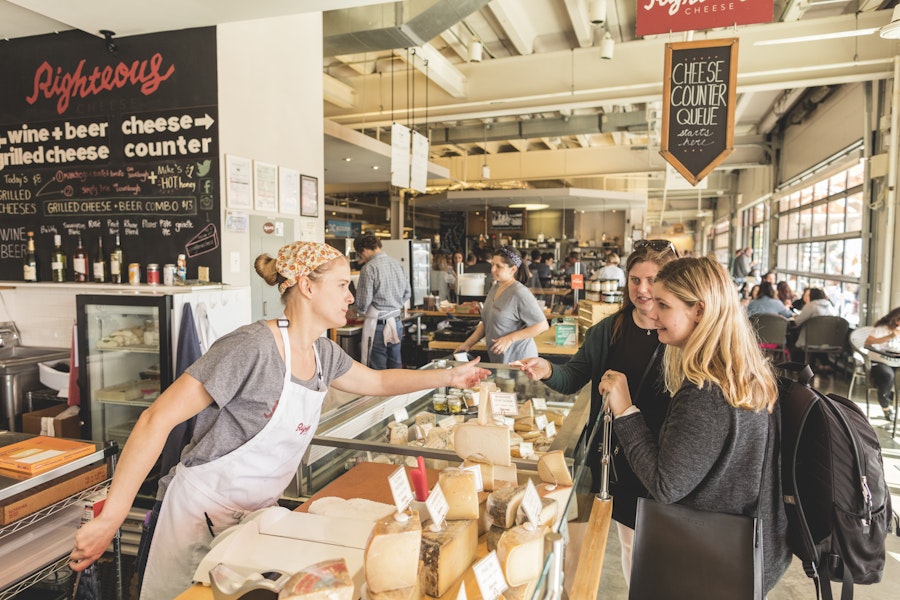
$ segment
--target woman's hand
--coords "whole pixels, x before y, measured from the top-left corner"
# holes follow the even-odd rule
[[[491,351],[495,354],[503,354],[506,350],[510,348],[514,341],[509,335],[500,337],[494,340],[491,346]]]
[[[104,520],[102,513],[98,517],[82,525],[75,534],[74,548],[70,555],[70,568],[76,572],[84,570],[104,554],[118,529],[118,525]]]
[[[611,370],[607,370],[602,377],[598,387],[599,392],[609,404],[614,417],[618,417],[627,409],[632,405],[627,379],[623,373]]]
[[[543,358],[535,357],[522,359],[520,362],[522,370],[530,380],[536,381],[548,378],[552,373],[552,368],[549,362]]]
[[[450,386],[457,388],[469,388],[473,387],[486,378],[491,372],[487,370],[476,366],[480,361],[480,357],[456,367],[450,370]]]
[[[470,350],[470,346],[465,343],[460,343],[453,352],[454,354],[456,353],[467,352]]]

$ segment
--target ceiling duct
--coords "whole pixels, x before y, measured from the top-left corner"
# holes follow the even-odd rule
[[[422,46],[466,17],[488,5],[489,0],[407,0],[403,1],[323,12],[323,56],[334,56]]]

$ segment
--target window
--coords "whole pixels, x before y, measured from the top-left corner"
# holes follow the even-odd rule
[[[770,210],[768,202],[760,202],[742,211],[740,216],[741,230],[741,242],[738,247],[751,247],[753,251],[753,260],[758,263],[757,269],[759,277],[770,269],[772,262],[768,254],[769,250],[769,226]]]

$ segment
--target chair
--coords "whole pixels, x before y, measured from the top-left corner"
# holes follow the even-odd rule
[[[854,365],[854,370],[850,382],[848,392],[848,398],[852,400],[852,392],[859,378],[866,384],[865,402],[866,400],[866,416],[869,417],[869,411],[870,403],[869,398],[870,390],[875,389],[870,383],[869,374],[871,365],[869,357],[869,352],[864,346],[873,328],[868,326],[855,329],[849,336],[849,340],[851,348]]]
[[[801,332],[801,338],[805,336],[805,345],[799,346],[807,352],[807,362],[811,362],[808,355],[812,353],[825,354],[833,359],[846,351],[849,331],[849,322],[841,316],[817,316],[811,318],[802,325]]]
[[[788,325],[788,320],[780,315],[774,314],[757,314],[749,317],[750,322],[757,334],[759,342],[759,347],[765,350],[767,354],[781,355],[782,361],[788,360],[788,355],[786,347],[786,336]]]

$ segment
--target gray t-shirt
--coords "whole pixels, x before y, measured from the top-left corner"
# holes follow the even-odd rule
[[[500,337],[547,320],[532,292],[517,280],[496,299],[497,286],[493,286],[486,296],[482,313],[482,320],[485,330],[485,342],[489,350],[494,340]],[[525,358],[538,356],[537,347],[533,339],[515,341],[504,353],[499,355],[488,351],[490,361],[494,363],[506,363]]]
[[[182,451],[181,462],[187,466],[200,465],[225,455],[242,445],[261,431],[282,391],[285,367],[272,333],[264,320],[241,327],[221,338],[202,356],[187,369],[187,373],[201,382],[215,402],[197,415],[191,441]],[[314,344],[319,360],[318,369],[321,373],[326,387],[349,370],[354,362],[336,343],[321,336]],[[312,390],[318,390],[317,378],[315,374],[311,380],[302,381],[292,376],[292,381]],[[160,480],[158,498],[162,499],[173,471]]]

